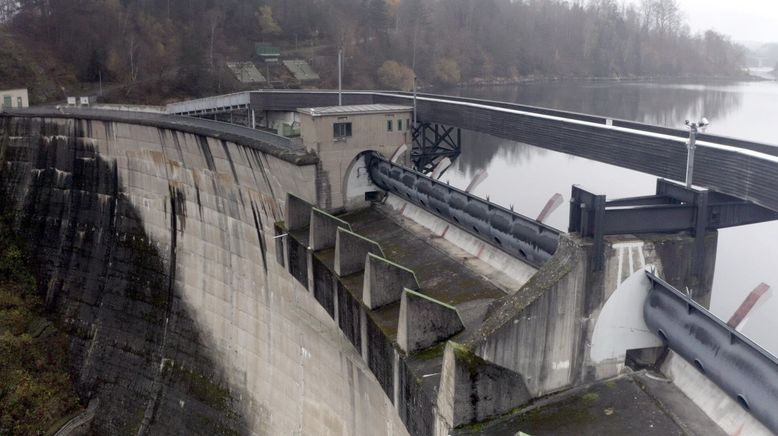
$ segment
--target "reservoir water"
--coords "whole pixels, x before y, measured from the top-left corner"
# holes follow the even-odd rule
[[[492,87],[464,88],[444,92],[470,97],[504,101],[631,120],[669,127],[683,128],[685,119],[697,120],[704,116],[712,122],[706,132],[778,145],[778,82],[714,82],[704,83],[563,81]],[[472,132],[463,132],[463,153],[441,179],[463,189],[478,170],[486,170],[490,176],[475,190],[476,195],[487,196],[498,204],[513,207],[518,212],[535,218],[552,194],[559,193],[568,201],[572,184],[578,184],[593,192],[607,195],[609,199],[653,194],[657,177],[519,143]],[[720,230],[711,309],[717,316],[726,321],[754,287],[763,282],[778,290],[778,221]],[[778,336],[772,335],[778,324],[773,314],[778,312],[778,295],[755,309],[742,328],[743,333],[774,354],[778,354]],[[565,231],[568,223],[568,204],[566,200],[546,222]]]

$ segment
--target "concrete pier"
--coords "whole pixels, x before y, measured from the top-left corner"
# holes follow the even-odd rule
[[[370,253],[367,258],[365,264],[365,272],[363,288],[363,300],[368,308],[372,310],[388,304],[394,303],[400,300],[404,289],[417,290],[420,288],[414,272],[400,265],[391,262],[383,258]]]
[[[337,230],[334,262],[335,272],[340,276],[347,276],[365,270],[367,255],[371,255],[384,256],[383,251],[378,243],[342,227]]]
[[[446,345],[443,361],[440,386],[437,398],[438,413],[442,418],[442,426],[446,433],[454,428],[504,414],[515,408],[517,404],[526,404],[531,397],[521,376],[514,372],[484,360],[462,345],[449,341]]]
[[[309,238],[311,250],[316,251],[336,247],[338,229],[341,228],[351,230],[350,224],[329,214],[322,210],[311,207],[310,222],[310,234]]]

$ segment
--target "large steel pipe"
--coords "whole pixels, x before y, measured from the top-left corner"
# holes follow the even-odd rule
[[[644,318],[649,329],[663,340],[667,346],[695,367],[773,432],[778,433],[778,359],[717,318],[707,310],[653,274],[648,273],[652,287],[644,307]]]
[[[552,257],[557,248],[559,240],[559,231],[553,228],[433,179],[415,171],[393,164],[375,152],[366,156],[371,179],[376,185],[385,191],[390,192],[436,215],[492,245],[536,267],[540,267]]]

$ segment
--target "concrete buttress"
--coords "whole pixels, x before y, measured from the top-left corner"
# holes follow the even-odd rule
[[[376,242],[343,228],[338,228],[336,236],[335,255],[335,272],[340,276],[347,276],[364,270],[367,258],[369,254],[383,256],[383,252],[380,245]]]
[[[398,325],[398,343],[401,349],[407,353],[411,353],[426,348],[452,336],[459,332],[464,328],[459,314],[455,308],[417,292],[405,289],[401,298],[400,311]]]
[[[350,224],[322,210],[316,208],[312,208],[310,216],[310,227],[309,246],[312,251],[317,251],[328,248],[334,248],[336,245],[337,230],[341,227],[348,230],[352,230]]]
[[[417,290],[420,288],[414,272],[406,268],[371,253],[369,253],[365,262],[365,272],[363,288],[363,299],[367,307],[372,310],[380,307],[389,304],[399,301],[402,295],[404,289]]]

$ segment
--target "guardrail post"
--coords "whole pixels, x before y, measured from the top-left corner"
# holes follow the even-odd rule
[[[701,277],[704,271],[705,261],[705,239],[708,223],[708,218],[709,194],[708,190],[695,191],[695,198],[694,202],[696,207],[696,213],[694,233],[695,238],[694,245],[693,276]]]

